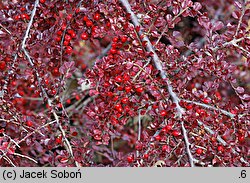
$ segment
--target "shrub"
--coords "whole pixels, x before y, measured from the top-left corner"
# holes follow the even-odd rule
[[[145,1],[124,0],[102,1],[86,0],[68,1],[31,0],[14,1],[2,0],[0,4],[0,82],[0,166],[134,166],[138,167],[149,166],[249,166],[249,142],[250,74],[249,70],[250,46],[250,2],[245,0],[211,1],[172,0],[160,1],[149,0]]]

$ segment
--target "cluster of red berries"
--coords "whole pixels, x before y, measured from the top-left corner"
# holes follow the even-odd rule
[[[24,13],[24,11],[27,10],[23,7],[20,8],[21,12],[23,12],[23,13],[19,14],[14,16],[13,19],[16,21],[22,20],[26,20],[26,21],[30,19],[30,16],[26,13]]]
[[[118,37],[114,37],[113,40],[112,46],[110,50],[111,55],[112,54],[114,54],[118,53],[118,50],[117,49],[121,48],[122,45],[127,42],[128,38],[125,34],[124,36],[121,36],[120,39]]]

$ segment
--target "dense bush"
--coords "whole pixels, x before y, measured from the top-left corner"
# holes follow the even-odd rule
[[[250,2],[246,0],[203,0],[197,1],[181,0],[94,0],[4,0],[0,2],[0,156],[0,166],[185,166],[249,166],[250,84]]]

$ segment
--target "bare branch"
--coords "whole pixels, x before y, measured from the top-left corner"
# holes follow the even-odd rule
[[[3,159],[4,159],[14,167],[16,167],[16,166],[13,162],[9,157],[5,155],[4,157],[3,155]]]
[[[191,167],[195,167],[194,163],[194,159],[190,150],[190,144],[188,138],[186,129],[184,125],[184,124],[183,120],[181,123],[182,131],[184,137],[184,141],[186,146],[186,150],[189,160],[190,165]]]
[[[180,99],[178,97],[175,92],[174,92],[169,79],[167,76],[167,73],[163,69],[160,58],[158,56],[153,48],[153,46],[150,41],[148,37],[145,34],[144,36],[142,31],[139,31],[138,33],[140,37],[144,37],[141,40],[146,42],[146,48],[148,52],[152,52],[153,54],[152,59],[153,57],[153,62],[155,66],[156,69],[160,71],[160,75],[162,79],[166,82],[168,90],[169,93],[173,101],[176,105],[177,113],[178,111],[178,115],[180,118],[185,111],[179,104]],[[120,1],[125,8],[126,10],[131,16],[132,23],[133,23],[135,27],[141,27],[141,25],[139,22],[137,17],[131,9],[131,7],[128,1],[126,0],[120,0]]]
[[[36,13],[36,9],[39,3],[39,0],[36,0],[34,4],[34,7],[32,11],[30,20],[28,24],[28,26],[26,30],[25,35],[22,42],[22,50],[25,50],[26,43],[27,37],[28,39],[30,29],[33,23],[33,20]],[[33,63],[31,61],[31,63],[33,67]]]
[[[245,4],[243,4],[242,9],[241,15],[238,23],[236,31],[234,36],[234,40],[236,38],[239,32],[240,26],[241,26],[243,17],[245,13]]]
[[[30,160],[37,164],[38,162],[32,158],[28,156],[21,154],[15,152],[14,155],[22,157]]]
[[[198,102],[184,99],[181,99],[184,101],[188,103],[192,103],[206,108],[214,110],[219,111],[224,114],[230,117],[230,118],[234,118],[235,115],[227,111],[213,106]]]
[[[0,23],[0,28],[4,29],[10,36],[11,34],[11,32]]]
[[[138,119],[138,136],[137,140],[140,141],[141,137],[141,116],[140,112],[141,114],[141,109],[139,110]],[[136,151],[136,154],[138,158],[139,156],[139,151]]]

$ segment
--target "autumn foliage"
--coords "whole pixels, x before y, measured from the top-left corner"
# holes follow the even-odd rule
[[[109,0],[2,0],[0,4],[0,166],[129,166],[134,167],[165,166],[169,167],[180,166],[249,166],[250,122],[250,2],[245,0]]]

